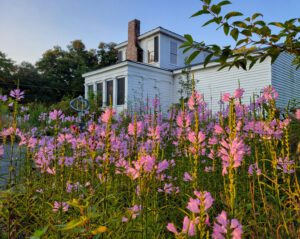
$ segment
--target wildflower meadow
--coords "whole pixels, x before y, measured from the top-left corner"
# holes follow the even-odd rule
[[[299,157],[297,147],[291,147],[291,123],[298,124],[299,111],[292,117],[288,110],[278,110],[276,106],[277,92],[270,85],[262,89],[262,95],[252,97],[250,104],[244,104],[244,90],[240,88],[233,92],[224,93],[220,102],[220,111],[215,113],[210,111],[201,93],[193,90],[189,100],[170,108],[169,113],[159,111],[159,99],[154,99],[139,113],[124,112],[117,115],[113,108],[108,107],[101,113],[88,111],[81,120],[77,115],[66,115],[59,109],[39,114],[37,125],[30,125],[31,110],[21,103],[27,93],[19,89],[12,90],[9,95],[0,95],[0,107],[7,107],[6,115],[1,115],[0,168],[0,238],[85,238],[152,239],[175,238],[179,239],[188,238],[238,239],[243,238],[300,238],[300,208]],[[84,119],[85,127],[81,130],[78,123]]]

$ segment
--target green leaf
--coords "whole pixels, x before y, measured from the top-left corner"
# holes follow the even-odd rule
[[[202,25],[202,27],[206,26],[216,21],[216,19],[214,18],[206,22]]]
[[[252,20],[254,20],[258,17],[260,16],[263,17],[263,14],[259,13],[254,13],[252,16]]]
[[[234,12],[229,12],[229,13],[225,15],[225,19],[227,19],[227,20],[231,18],[231,17],[242,16],[244,15],[242,13],[233,11]]]
[[[256,25],[264,26],[267,24],[263,21],[257,21],[252,24]]]
[[[49,226],[45,226],[43,229],[39,229],[34,232],[34,234],[29,238],[32,239],[39,239],[45,234],[48,229]]]
[[[213,54],[208,54],[210,55],[207,55],[204,61],[204,69],[210,61],[213,56]]]
[[[256,64],[257,60],[258,59],[253,59],[250,64],[249,66],[249,70],[253,68],[252,67]]]
[[[194,41],[191,35],[189,34],[185,34],[184,37],[189,43],[193,44]]]
[[[235,28],[231,30],[230,34],[235,41],[238,39],[239,34],[239,30],[236,28]]]
[[[187,59],[187,64],[190,64],[200,53],[200,51],[194,51]]]
[[[229,24],[228,23],[224,23],[223,26],[223,28],[225,35],[228,35],[229,31],[230,27],[229,29]]]
[[[199,16],[204,14],[208,14],[210,12],[206,10],[201,10],[197,12],[192,15],[191,17],[194,17]]]
[[[237,42],[236,45],[237,46],[238,46],[244,43],[248,43],[248,39],[246,38],[247,39],[242,39]]]
[[[278,22],[272,22],[270,23],[269,24],[269,25],[273,25],[281,28],[284,28],[284,25],[282,23]]]
[[[242,34],[246,36],[252,36],[252,32],[249,30],[244,29],[244,30],[241,31]]]
[[[203,0],[208,6],[211,2],[211,0]]]
[[[221,9],[222,8],[218,5],[212,5],[211,10],[211,11],[217,15],[220,13]]]
[[[247,28],[247,24],[241,21],[236,21],[232,23],[233,25],[241,28]]]
[[[231,2],[226,0],[224,1],[223,1],[217,4],[220,6],[222,6],[226,5],[231,4]]]

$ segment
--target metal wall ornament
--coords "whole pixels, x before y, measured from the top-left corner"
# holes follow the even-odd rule
[[[79,125],[80,129],[80,131],[83,131],[85,124],[82,118],[84,114],[85,111],[89,110],[90,106],[90,105],[89,101],[80,95],[80,96],[77,97],[70,101],[70,105],[71,109],[75,110],[78,114],[79,119],[80,119]]]

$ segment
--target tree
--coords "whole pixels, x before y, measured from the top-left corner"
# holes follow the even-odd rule
[[[0,88],[5,92],[1,92],[7,94],[10,89],[13,88],[14,83],[13,79],[13,75],[16,69],[16,67],[13,61],[9,58],[7,58],[6,54],[0,51]]]
[[[103,67],[111,65],[117,62],[117,56],[118,52],[115,48],[116,44],[111,42],[112,43],[108,43],[100,42],[98,48],[97,54],[99,63],[99,67]]]
[[[186,41],[181,47],[184,48],[184,52],[193,51],[186,62],[190,63],[199,54],[204,52],[206,55],[204,65],[205,67],[213,58],[221,65],[220,69],[225,68],[240,67],[245,70],[250,69],[258,62],[263,62],[267,57],[271,58],[273,64],[281,52],[287,52],[295,55],[293,63],[299,68],[300,66],[300,40],[299,36],[300,28],[300,18],[295,18],[282,22],[266,22],[262,20],[263,15],[260,13],[255,13],[250,17],[245,17],[243,13],[235,11],[223,13],[223,7],[232,3],[226,0],[213,5],[211,0],[201,0],[203,8],[191,16],[196,17],[204,15],[208,15],[211,19],[203,24],[203,27],[213,23],[217,25],[218,29],[223,29],[225,36],[230,35],[236,43],[232,46],[221,47],[215,44],[207,45],[204,42],[196,43],[190,34],[185,35]]]

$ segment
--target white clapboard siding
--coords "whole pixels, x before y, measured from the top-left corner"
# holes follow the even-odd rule
[[[204,68],[198,66],[198,70],[196,67],[192,68],[191,74],[194,74],[195,79],[196,83],[196,88],[200,93],[204,94],[205,101],[208,103],[213,112],[218,111],[220,107],[218,103],[220,99],[220,94],[226,93],[228,92],[232,94],[237,87],[238,89],[238,85],[245,90],[244,98],[244,102],[250,102],[250,97],[252,97],[254,93],[259,94],[262,88],[271,84],[271,69],[270,60],[266,59],[263,63],[257,64],[249,71],[245,71],[241,69],[232,68],[231,70],[225,69],[218,71],[219,66],[215,66]],[[175,104],[181,96],[178,92],[181,86],[179,84],[179,78],[182,77],[185,79],[185,75],[179,73],[175,75],[174,80],[174,91],[173,95],[174,99]]]
[[[172,97],[173,87],[172,72],[152,67],[140,65],[135,65],[133,66],[129,66],[128,73],[128,108],[140,108],[136,106],[147,105],[147,98],[150,104],[151,105],[156,96],[159,98],[162,109],[165,113],[173,101]]]
[[[277,106],[281,108],[285,108],[290,100],[293,99],[300,100],[300,70],[296,70],[296,67],[292,63],[294,56],[287,53],[281,53],[277,59],[272,66],[272,84],[279,93],[279,98],[277,102]]]

